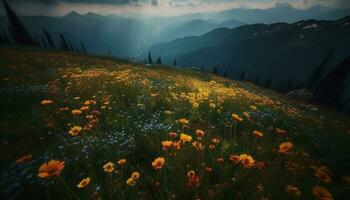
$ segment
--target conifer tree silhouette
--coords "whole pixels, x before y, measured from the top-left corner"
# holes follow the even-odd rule
[[[12,9],[6,1],[7,0],[3,0],[4,7],[10,23],[11,34],[15,44],[22,45],[37,45],[37,44],[30,35],[27,31],[24,26],[19,19],[17,15]]]

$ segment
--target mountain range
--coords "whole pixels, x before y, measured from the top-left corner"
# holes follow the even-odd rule
[[[190,36],[198,36],[218,28],[233,28],[247,24],[260,23],[289,22],[294,22],[301,19],[324,19],[331,20],[337,17],[342,17],[350,13],[350,9],[334,9],[318,6],[305,10],[299,10],[292,7],[288,4],[282,4],[278,3],[274,7],[266,9],[252,9],[238,8],[224,11],[208,13],[193,14],[171,17],[152,17],[148,16],[136,17],[127,17],[116,15],[109,15],[105,16],[94,13],[81,14],[73,12],[61,17],[35,16],[21,16],[24,25],[33,36],[38,38],[42,36],[42,27],[45,27],[58,42],[59,33],[63,33],[73,44],[78,45],[83,42],[90,53],[108,55],[120,57],[135,57],[139,59],[144,59],[153,43],[168,42],[175,39]],[[8,22],[6,16],[0,16],[0,29],[7,30],[8,26]]]
[[[219,28],[200,36],[193,36],[177,39],[170,42],[156,44],[152,46],[150,50],[153,55],[162,57],[163,61],[170,64],[176,59],[178,65],[182,66],[199,67],[212,71],[215,66],[221,74],[227,73],[231,78],[238,78],[244,70],[250,79],[255,79],[266,80],[271,78],[276,82],[282,81],[288,79],[293,79],[297,82],[301,83],[305,81],[310,75],[323,61],[331,50],[333,50],[333,55],[330,61],[328,70],[340,62],[346,57],[350,55],[350,17],[346,17],[341,19],[333,21],[317,20],[305,20],[292,23],[256,24],[246,25],[231,29],[227,28]]]

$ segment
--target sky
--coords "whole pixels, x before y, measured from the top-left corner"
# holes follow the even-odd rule
[[[38,15],[61,16],[73,11],[83,14],[90,12],[98,13],[103,15],[107,15],[111,14],[128,16],[133,15],[173,16],[194,13],[201,13],[219,11],[235,8],[258,8],[263,9],[275,6],[278,3],[288,3],[295,8],[300,9],[306,9],[318,5],[336,8],[350,8],[350,0],[6,0],[20,15]],[[1,6],[0,13],[3,13],[3,9]]]

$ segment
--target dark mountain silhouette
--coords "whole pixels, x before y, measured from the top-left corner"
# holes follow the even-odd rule
[[[264,80],[271,78],[275,81],[272,84],[295,77],[295,83],[303,83],[320,64],[329,52],[330,49],[334,49],[334,55],[328,66],[334,66],[340,62],[347,56],[350,51],[350,23],[350,16],[336,21],[324,21],[310,20],[300,21],[292,24],[282,23],[270,24],[272,25],[261,24],[247,25],[232,29],[220,28],[200,36],[177,39],[167,43],[156,44],[150,49],[154,55],[161,56],[164,63],[171,63],[176,57],[178,66],[186,66],[203,67],[209,70],[214,66],[217,66],[224,71],[228,71],[231,76],[238,79],[244,69],[247,75],[246,79],[253,79],[258,76]]]

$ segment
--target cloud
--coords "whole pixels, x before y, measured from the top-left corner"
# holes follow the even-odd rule
[[[50,4],[57,4],[61,2],[66,3],[75,3],[94,4],[128,4],[134,2],[138,2],[138,0],[12,0],[8,3],[31,3]]]
[[[158,0],[151,0],[151,5],[156,6],[158,6]]]

